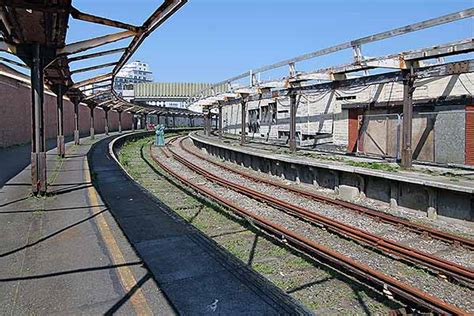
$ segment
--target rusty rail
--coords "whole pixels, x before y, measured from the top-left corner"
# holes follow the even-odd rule
[[[383,289],[388,290],[419,306],[422,306],[436,312],[443,314],[463,315],[468,313],[457,307],[447,303],[431,295],[395,279],[341,254],[293,232],[264,218],[249,212],[233,202],[222,197],[216,194],[210,190],[194,183],[178,173],[154,156],[152,152],[150,143],[149,152],[151,157],[160,167],[185,185],[205,196],[217,202],[243,217],[252,222],[257,226],[274,235],[284,237],[288,242],[311,255],[315,255],[326,260],[331,263],[350,271],[359,277],[369,281]],[[162,149],[163,153],[168,157],[176,157],[170,149]]]
[[[429,236],[435,239],[441,240],[456,245],[460,245],[469,249],[474,250],[474,240],[473,240],[435,229],[422,225],[410,222],[410,221],[388,214],[349,202],[338,200],[299,188],[268,179],[257,177],[253,175],[230,167],[222,163],[214,161],[205,155],[190,150],[183,145],[184,137],[180,142],[180,147],[185,151],[224,169],[238,174],[252,180],[270,185],[296,193],[319,202],[342,207],[368,216],[382,221],[388,223],[396,225],[400,225],[413,231],[419,233]]]
[[[192,170],[202,175],[211,181],[219,184],[258,200],[305,220],[315,224],[323,225],[329,230],[345,237],[349,237],[353,239],[369,245],[380,250],[403,258],[406,260],[428,267],[451,277],[468,283],[472,283],[474,279],[474,271],[462,266],[405,246],[393,241],[367,232],[351,226],[331,219],[325,216],[314,213],[298,206],[279,199],[274,197],[221,178],[178,155],[177,153],[169,149],[174,158]]]

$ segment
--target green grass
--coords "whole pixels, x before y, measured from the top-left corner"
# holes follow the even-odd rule
[[[360,291],[360,286],[331,270],[320,266],[314,262],[299,255],[295,251],[260,232],[252,227],[244,220],[235,217],[232,213],[213,203],[206,200],[175,184],[176,182],[168,178],[163,170],[149,157],[147,145],[154,137],[150,137],[124,144],[119,155],[119,160],[133,177],[179,215],[211,238],[230,253],[285,291],[292,290],[291,295],[298,300],[316,311],[321,307],[325,308],[324,312],[337,313],[359,313],[363,311],[359,302],[349,290]],[[373,298],[363,297],[364,303],[370,306],[371,311],[381,310],[385,311],[398,305],[387,301],[382,297]],[[159,172],[166,176],[156,175],[140,157],[140,148],[145,145],[143,152],[145,159]],[[341,293],[327,298],[325,294],[327,286],[331,288],[332,292]],[[316,285],[310,284],[316,281]]]
[[[397,172],[399,169],[399,167],[388,163],[368,162],[362,162],[347,160],[347,164],[356,167],[366,168],[371,169],[384,171],[391,172]]]

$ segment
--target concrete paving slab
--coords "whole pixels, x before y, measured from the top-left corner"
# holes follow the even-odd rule
[[[67,145],[68,154],[64,160],[57,159],[53,149],[48,156],[48,179],[50,183],[48,196],[43,198],[32,197],[30,193],[30,171],[27,167],[4,185],[0,193],[0,314],[17,315],[33,314],[37,315],[72,314],[104,314],[111,312],[129,315],[137,312],[137,307],[131,298],[141,294],[152,312],[159,314],[173,314],[174,311],[154,282],[150,282],[150,274],[125,238],[102,201],[90,201],[91,191],[95,192],[90,181],[86,158],[92,142],[84,139],[81,146]],[[117,262],[116,257],[110,246],[110,239],[114,239],[123,258],[121,262]],[[123,278],[124,269],[130,272],[129,277],[136,289],[125,288]],[[104,232],[100,225],[105,221],[109,234],[108,238],[103,237]],[[104,136],[98,136],[99,141]]]
[[[221,248],[217,244],[180,218],[165,205],[130,179],[120,182],[104,181],[104,175],[116,177],[111,171],[115,163],[108,151],[110,139],[97,144],[90,153],[90,166],[97,175],[95,185],[104,201],[146,265],[150,270],[159,287],[163,291],[178,313],[198,315],[214,312],[229,315],[246,315],[261,314],[270,315],[293,314],[308,314],[308,311],[279,289]],[[149,214],[149,206],[153,206],[154,214]],[[133,208],[125,201],[134,200]],[[116,173],[125,174],[120,169]]]

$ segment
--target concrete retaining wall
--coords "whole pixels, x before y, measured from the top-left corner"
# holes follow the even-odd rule
[[[192,134],[192,139],[195,145],[210,154],[235,163],[263,172],[296,182],[301,182],[333,190],[343,199],[346,192],[355,192],[356,195],[387,203],[394,207],[400,206],[426,213],[430,217],[434,218],[438,215],[463,220],[474,221],[474,194],[469,191],[458,191],[443,184],[436,185],[417,179],[408,179],[403,176],[391,176],[378,171],[372,171],[358,172],[359,168],[347,167],[332,168],[323,164],[308,164],[288,159],[282,160],[269,154],[265,155],[241,148],[234,148],[221,144],[216,144]]]

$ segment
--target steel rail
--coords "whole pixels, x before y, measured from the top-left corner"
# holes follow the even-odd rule
[[[150,157],[164,170],[184,185],[229,209],[238,215],[246,219],[275,236],[284,237],[286,241],[308,254],[316,256],[352,272],[360,278],[367,280],[383,289],[386,289],[398,295],[406,300],[433,311],[443,314],[463,315],[468,313],[467,312],[440,299],[395,279],[350,258],[291,231],[260,216],[254,214],[248,211],[231,201],[200,185],[194,183],[178,173],[154,156],[151,149],[153,144],[150,144],[149,149]],[[166,149],[162,149],[163,153],[170,159],[171,155]]]
[[[342,207],[349,209],[358,213],[362,213],[373,218],[379,219],[384,222],[396,225],[401,225],[409,229],[414,232],[426,235],[436,239],[456,245],[460,245],[472,250],[474,250],[474,240],[469,239],[422,225],[414,223],[404,219],[356,204],[344,201],[338,200],[286,184],[279,183],[270,179],[260,178],[250,174],[230,167],[222,163],[214,161],[204,155],[188,149],[182,143],[184,139],[180,143],[180,147],[187,152],[224,169],[238,174],[251,180],[267,184],[296,193],[319,202]]]
[[[281,210],[317,225],[323,225],[330,230],[340,235],[354,239],[383,251],[403,258],[407,260],[427,267],[464,282],[472,283],[474,279],[474,271],[462,266],[446,260],[441,259],[429,254],[405,246],[393,241],[359,229],[349,225],[331,219],[325,216],[314,213],[296,205],[243,186],[222,178],[200,167],[179,155],[173,150],[169,148],[174,158],[195,172],[201,174],[209,180],[224,186],[255,199],[259,200]]]

